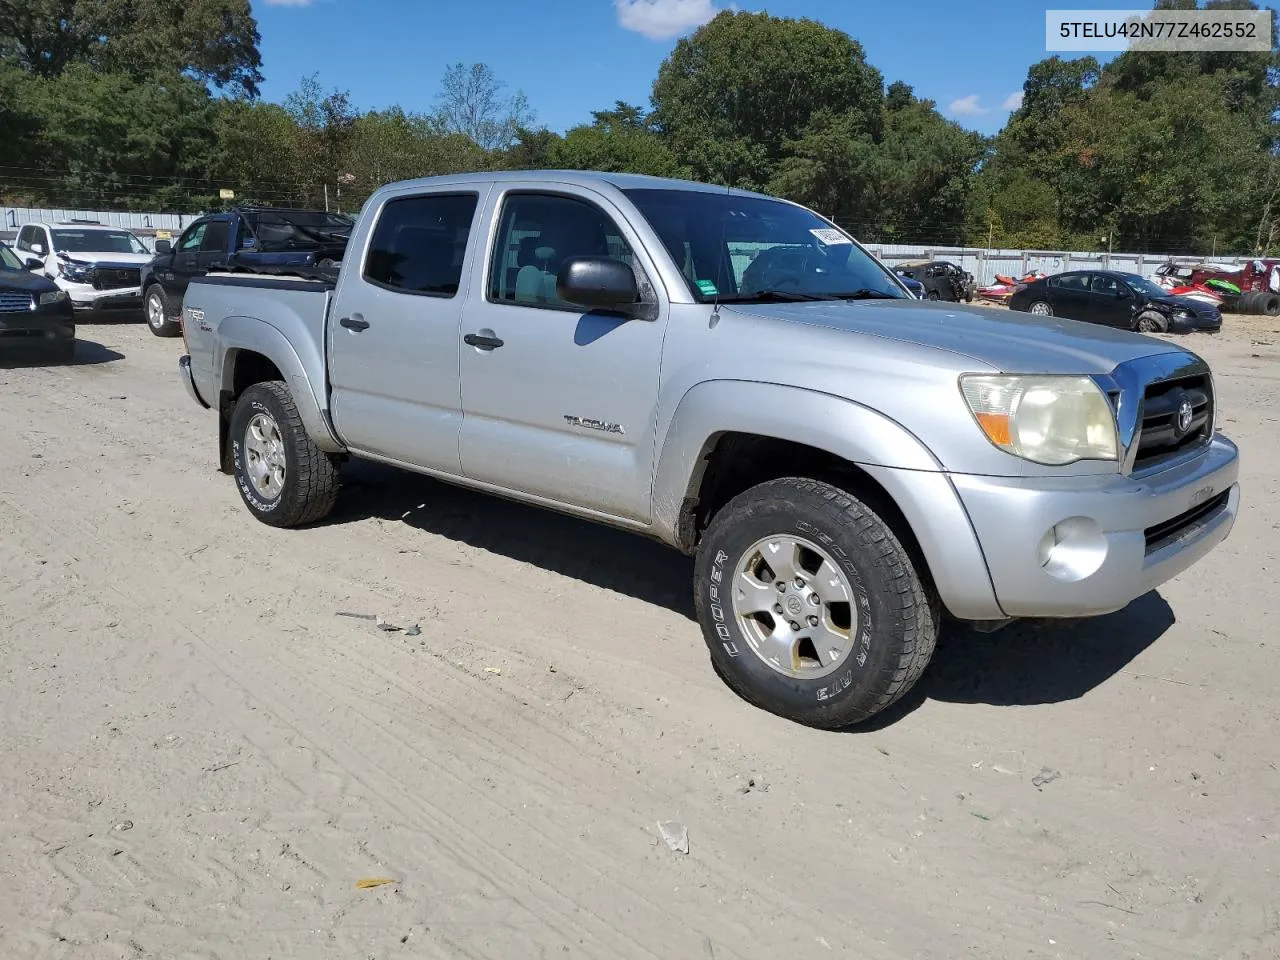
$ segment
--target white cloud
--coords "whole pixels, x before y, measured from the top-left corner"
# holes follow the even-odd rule
[[[1020,108],[1023,102],[1024,94],[1021,90],[1008,95],[1002,105],[1002,109],[1007,110],[1016,110]]]
[[[615,0],[615,8],[619,25],[626,29],[639,33],[650,39],[659,40],[674,38],[708,22],[720,12],[710,0]]]
[[[951,102],[948,107],[948,112],[958,116],[975,115],[988,112],[988,108],[981,107],[979,95],[974,94],[962,97]]]

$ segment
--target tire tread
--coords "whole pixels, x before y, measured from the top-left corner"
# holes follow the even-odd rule
[[[712,520],[732,523],[736,515],[751,512],[763,497],[792,503],[801,498],[818,496],[843,514],[845,527],[888,573],[886,589],[897,597],[897,613],[902,623],[902,647],[896,663],[890,663],[870,685],[879,691],[874,700],[853,711],[846,711],[835,717],[819,716],[796,718],[800,723],[819,728],[840,728],[861,722],[890,707],[915,685],[925,670],[936,648],[942,609],[936,595],[916,573],[907,550],[889,526],[878,515],[849,492],[830,483],[802,477],[786,477],[761,484],[732,499]],[[763,709],[771,709],[751,687],[731,672],[722,671],[722,678],[741,698]],[[707,636],[708,646],[719,641]]]
[[[340,488],[340,473],[334,459],[319,448],[307,433],[296,404],[285,384],[279,381],[267,381],[251,386],[241,397],[242,402],[255,391],[268,394],[280,407],[284,414],[279,426],[292,453],[295,466],[290,484],[293,494],[277,513],[266,515],[255,512],[255,516],[270,525],[282,527],[303,526],[321,520],[333,510]]]

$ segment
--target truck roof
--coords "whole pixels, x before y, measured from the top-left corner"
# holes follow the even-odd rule
[[[586,186],[608,185],[620,190],[639,189],[669,189],[713,193],[728,193],[739,196],[751,196],[778,199],[758,192],[693,181],[626,173],[574,170],[508,170],[446,175],[403,181],[387,185],[380,189],[442,186],[460,184],[542,180],[551,183],[565,183]]]

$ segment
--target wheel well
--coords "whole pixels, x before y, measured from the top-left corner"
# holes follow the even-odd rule
[[[284,381],[284,377],[275,364],[263,355],[252,351],[238,350],[229,354],[224,362],[232,364],[232,388],[222,390],[219,399],[219,451],[220,469],[229,475],[232,471],[232,456],[229,438],[229,424],[236,400],[250,387],[258,383],[273,381]]]
[[[696,477],[681,512],[678,534],[679,546],[691,553],[714,515],[733,498],[759,484],[784,477],[804,477],[829,483],[850,493],[879,515],[893,531],[913,559],[921,576],[932,582],[929,569],[913,530],[894,499],[875,478],[858,466],[826,450],[777,438],[730,432],[709,442],[699,463],[700,477]]]
[[[275,364],[265,356],[255,352],[242,350],[235,353],[233,357],[227,358],[234,362],[231,395],[232,402],[251,386],[259,383],[277,380],[284,381],[284,377]]]

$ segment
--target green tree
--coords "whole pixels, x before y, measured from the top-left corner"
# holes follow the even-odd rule
[[[783,19],[764,14],[723,12],[688,38],[681,39],[660,68],[652,93],[656,127],[664,134],[676,156],[701,180],[758,188],[767,185],[793,145],[822,134],[818,121],[854,136],[878,136],[883,95],[881,74],[867,63],[861,45],[846,34],[811,20]]]
[[[75,63],[86,64],[102,72],[123,73],[140,80],[158,74],[182,74],[237,95],[255,96],[262,77],[258,27],[247,0],[71,0],[0,0],[0,57],[48,79],[56,77]]]

